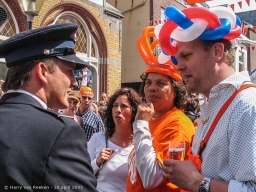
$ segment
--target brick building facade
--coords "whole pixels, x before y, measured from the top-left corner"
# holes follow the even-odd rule
[[[32,27],[33,29],[49,25],[60,23],[76,23],[79,25],[79,29],[77,33],[76,51],[81,59],[88,61],[90,65],[89,68],[92,72],[93,76],[93,82],[92,87],[95,93],[95,100],[98,100],[99,92],[105,92],[110,95],[117,89],[121,87],[121,33],[122,27],[121,18],[123,17],[119,11],[104,1],[94,0],[45,0],[43,5],[38,15],[34,17],[34,21]],[[26,15],[24,15],[19,5],[18,0],[0,0],[0,27],[0,39],[2,41],[22,31],[28,30],[28,25]],[[4,78],[6,70],[5,66],[1,64],[0,71],[0,78]]]

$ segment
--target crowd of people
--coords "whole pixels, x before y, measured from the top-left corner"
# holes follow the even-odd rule
[[[226,39],[204,40],[197,38],[188,42],[177,41],[175,45],[175,58],[178,62],[177,66],[167,61],[163,64],[159,64],[152,52],[140,52],[148,66],[141,76],[142,82],[139,91],[126,87],[118,89],[109,96],[104,92],[100,92],[100,101],[94,101],[94,90],[87,84],[92,82],[77,82],[77,78],[89,73],[86,69],[88,64],[77,57],[74,51],[75,37],[78,25],[74,24],[58,24],[21,33],[12,37],[0,44],[0,58],[5,58],[8,69],[5,81],[1,80],[0,119],[0,171],[0,191],[17,188],[21,190],[33,191],[39,188],[48,191],[133,192],[188,191],[197,192],[225,192],[256,191],[256,155],[255,151],[256,139],[256,86],[251,83],[248,72],[235,72],[232,66],[234,59],[234,52],[231,41]],[[184,152],[175,159],[170,157],[169,141],[180,141],[185,143]],[[204,95],[204,102],[200,105],[199,94]],[[142,43],[139,38],[138,45]],[[24,44],[31,41],[30,45]]]

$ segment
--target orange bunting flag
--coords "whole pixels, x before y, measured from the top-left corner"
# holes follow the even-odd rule
[[[189,5],[197,3],[203,3],[201,2],[211,1],[209,0],[187,0],[187,4]]]
[[[239,2],[238,3],[238,4],[242,10],[242,1],[241,1]]]
[[[250,0],[246,0],[246,1],[248,5],[249,7],[250,5]]]
[[[231,4],[230,6],[234,12],[234,4]]]
[[[256,26],[253,26],[253,29],[255,33],[256,31]]]
[[[253,52],[255,48],[253,45],[252,48]]]
[[[248,30],[248,28],[244,28],[244,33],[242,34],[247,35],[248,33],[249,28]]]

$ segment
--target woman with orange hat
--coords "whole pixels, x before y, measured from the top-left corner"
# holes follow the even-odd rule
[[[158,192],[166,191],[177,192],[181,190],[178,187],[166,180],[162,176],[162,170],[163,160],[169,157],[168,147],[170,140],[178,140],[186,142],[186,151],[188,150],[188,146],[195,131],[195,129],[190,119],[182,112],[181,108],[186,96],[185,88],[180,75],[176,68],[176,66],[169,61],[164,64],[159,64],[151,49],[158,44],[154,41],[152,46],[146,45],[148,41],[143,41],[153,34],[154,27],[150,27],[145,29],[137,44],[140,52],[145,62],[149,65],[145,72],[141,77],[143,81],[141,86],[140,95],[144,98],[145,102],[139,105],[133,126],[134,138],[134,148],[129,157],[129,172],[127,180],[127,192]]]

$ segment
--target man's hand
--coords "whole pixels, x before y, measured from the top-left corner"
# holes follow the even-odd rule
[[[143,120],[147,121],[151,120],[151,119],[154,114],[154,108],[152,103],[150,103],[142,102],[138,107],[136,117],[135,115],[135,120]]]
[[[197,192],[200,184],[202,180],[206,177],[199,173],[198,169],[196,167],[193,163],[192,161],[182,161],[169,159],[165,159],[167,160],[164,160],[163,173],[163,177],[179,187],[179,188],[187,190],[195,191]]]

